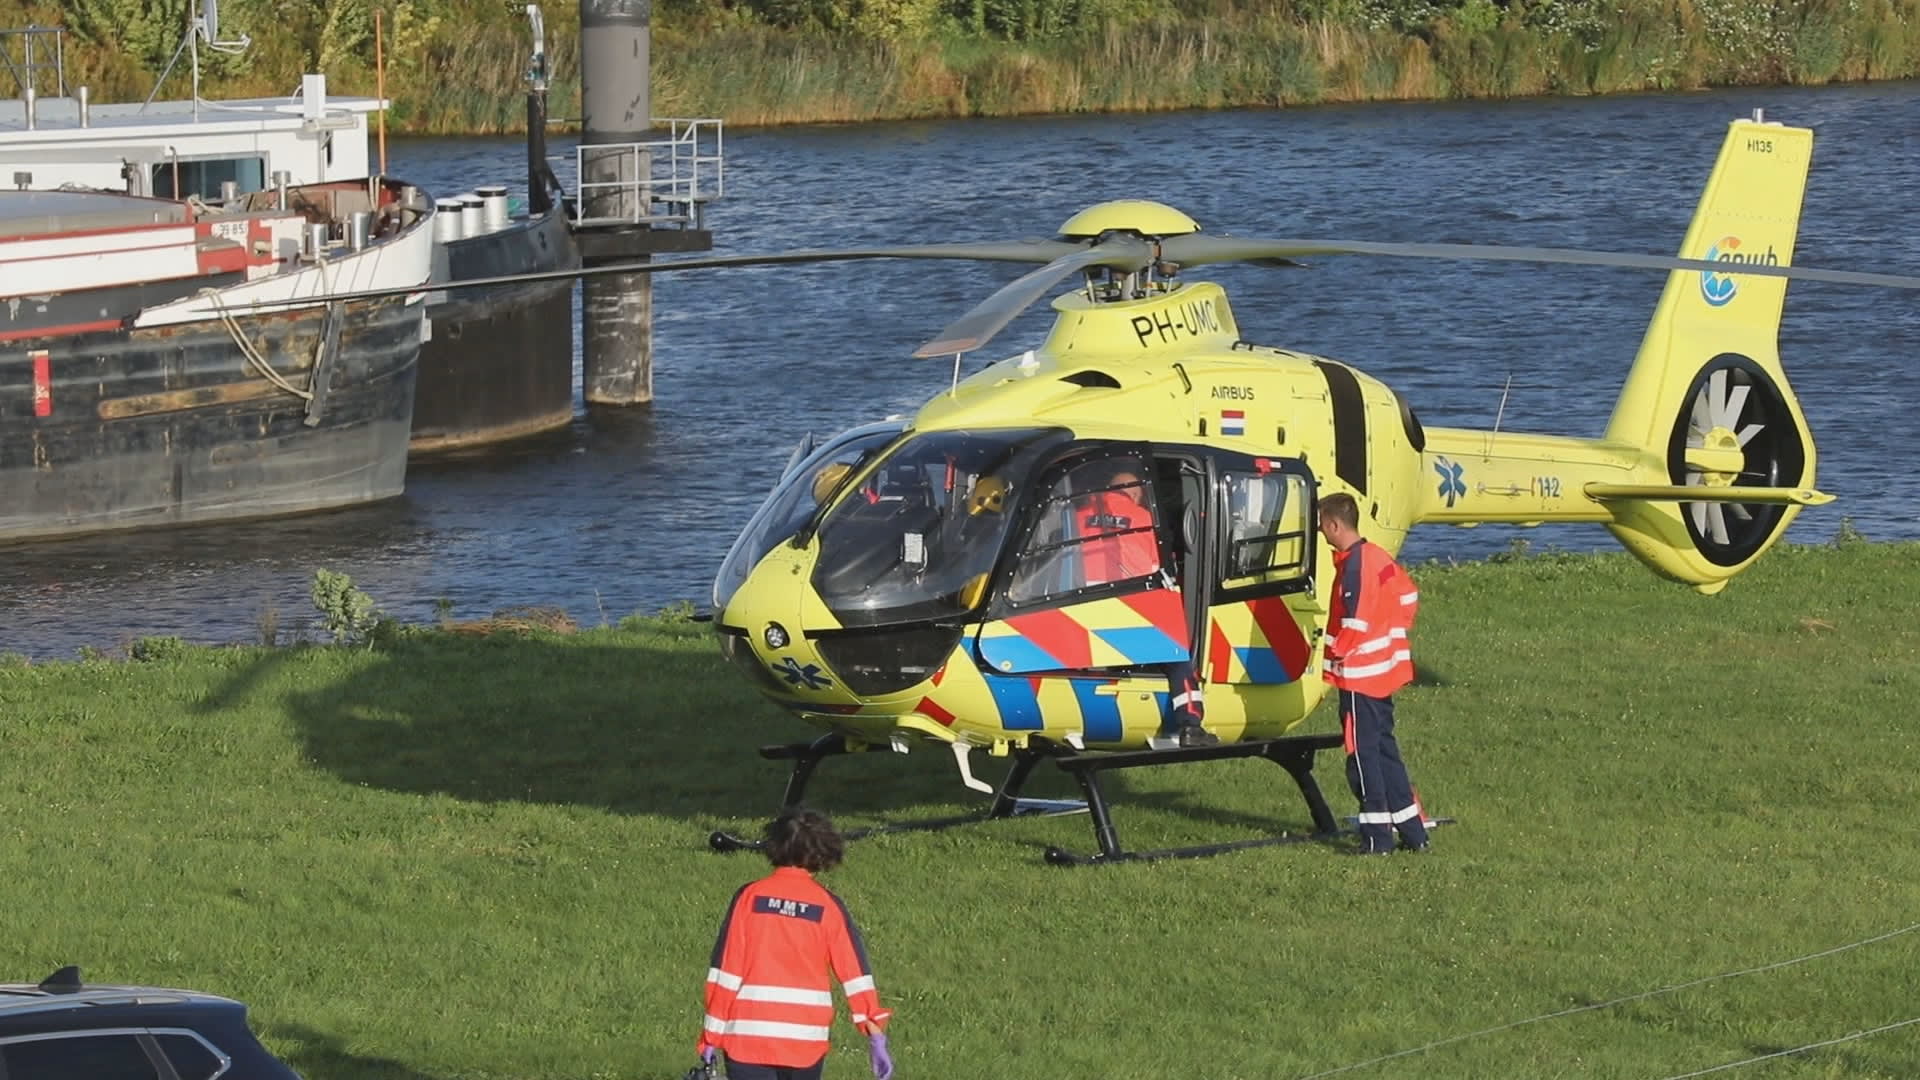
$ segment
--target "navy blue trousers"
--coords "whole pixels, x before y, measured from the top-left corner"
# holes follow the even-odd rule
[[[1201,685],[1195,667],[1191,661],[1173,661],[1160,666],[1169,684],[1167,717],[1162,730],[1168,733],[1177,732],[1181,727],[1202,725],[1204,721],[1204,704]],[[1183,705],[1175,701],[1183,694],[1191,699]]]
[[[1349,785],[1360,802],[1359,827],[1364,848],[1371,851],[1391,850],[1396,829],[1405,845],[1418,846],[1427,843],[1427,833],[1394,734],[1393,699],[1372,697],[1341,689],[1339,699],[1347,756],[1346,765]]]
[[[725,1074],[727,1080],[821,1080],[825,1057],[806,1067],[787,1067],[752,1064],[727,1058]]]

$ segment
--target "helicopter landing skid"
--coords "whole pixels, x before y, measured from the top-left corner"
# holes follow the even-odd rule
[[[1073,775],[1087,798],[1099,853],[1083,856],[1053,845],[1045,850],[1045,861],[1056,866],[1093,865],[1127,861],[1204,857],[1252,848],[1330,839],[1339,833],[1339,826],[1311,771],[1317,751],[1342,747],[1342,736],[1338,733],[1288,736],[1203,747],[1114,752],[1079,752],[1055,756],[1056,765]],[[1120,843],[1098,779],[1101,771],[1246,757],[1258,757],[1277,763],[1291,775],[1307,804],[1314,828],[1310,833],[1285,833],[1222,843],[1145,851],[1128,851]]]
[[[1044,857],[1051,865],[1090,865],[1126,861],[1202,857],[1259,847],[1332,839],[1342,831],[1312,774],[1315,753],[1343,746],[1339,732],[1299,736],[1288,736],[1203,747],[1112,752],[1086,751],[1040,739],[1014,751],[1014,760],[991,806],[983,813],[887,824],[847,831],[847,839],[892,832],[935,830],[1015,816],[1050,816],[1089,812],[1099,853],[1084,856],[1050,845]],[[1207,845],[1133,852],[1121,846],[1098,775],[1108,770],[1260,756],[1279,765],[1291,775],[1308,806],[1314,829],[1307,833],[1286,833]],[[828,733],[810,742],[762,747],[762,757],[795,761],[785,794],[785,806],[798,805],[815,768],[826,756],[890,748],[881,744],[849,746],[843,736]],[[1086,797],[1083,801],[1030,799],[1019,796],[1035,765],[1048,759],[1073,776]],[[710,847],[721,852],[761,848],[763,843],[716,830],[709,838]]]
[[[844,840],[852,840],[887,833],[937,830],[1009,817],[1048,817],[1090,812],[1089,804],[1078,800],[1029,798],[1018,795],[1036,763],[1058,752],[1048,743],[1035,748],[1016,749],[1012,766],[986,812],[881,824],[848,830],[841,834]],[[841,754],[891,750],[888,744],[849,745],[844,737],[834,732],[809,742],[766,746],[759,749],[762,758],[795,761],[783,798],[783,806],[799,805],[814,771],[824,758]],[[717,830],[709,835],[709,846],[716,852],[763,849],[764,842]]]

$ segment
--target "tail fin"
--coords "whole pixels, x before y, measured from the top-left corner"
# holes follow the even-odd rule
[[[1778,330],[1788,281],[1778,277],[1677,270],[1671,273],[1609,424],[1605,441],[1637,447],[1666,461],[1665,483],[1593,494],[1609,503],[1611,532],[1654,571],[1709,593],[1717,590],[1776,541],[1804,504],[1825,499],[1812,490],[1816,453],[1804,416],[1787,382],[1779,357]],[[1791,264],[1812,146],[1812,131],[1754,120],[1733,122],[1679,256],[1728,263]],[[1723,490],[1689,502],[1671,487],[1737,487],[1775,488],[1746,502]],[[1806,489],[1806,498],[1785,498],[1780,489]]]

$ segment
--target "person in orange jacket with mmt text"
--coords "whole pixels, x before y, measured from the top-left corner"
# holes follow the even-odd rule
[[[1329,626],[1332,636],[1324,651],[1324,678],[1338,690],[1349,782],[1360,802],[1360,854],[1391,854],[1396,829],[1403,847],[1424,852],[1429,842],[1423,818],[1395,738],[1392,694],[1413,679],[1410,636],[1419,596],[1409,576],[1384,549],[1360,537],[1358,506],[1352,496],[1338,492],[1318,503],[1319,529],[1333,547],[1336,580]]]
[[[876,1080],[889,1080],[894,1070],[884,1030],[891,1013],[882,1008],[861,936],[842,901],[812,877],[841,863],[845,844],[824,814],[791,806],[765,827],[765,851],[775,868],[772,874],[742,887],[735,895],[722,922],[707,976],[705,1018],[697,1052],[709,1066],[723,1052],[728,1080],[816,1080],[821,1076],[835,1010],[828,972],[839,978],[855,1025],[870,1039],[869,1060]]]

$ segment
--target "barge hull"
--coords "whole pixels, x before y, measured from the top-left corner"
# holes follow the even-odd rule
[[[428,310],[432,328],[430,340],[422,346],[411,445],[415,453],[432,453],[486,445],[562,427],[572,420],[574,408],[574,283],[569,279],[436,292]],[[557,209],[509,228],[446,244],[448,283],[487,277],[578,268],[579,258],[564,214]]]
[[[0,542],[43,539],[114,530],[277,516],[369,502],[402,494],[423,319],[420,301],[384,300],[344,304],[330,334],[324,307],[162,327],[9,341],[0,346]],[[241,351],[235,330],[278,379],[269,378]],[[312,403],[293,391],[313,393]]]

